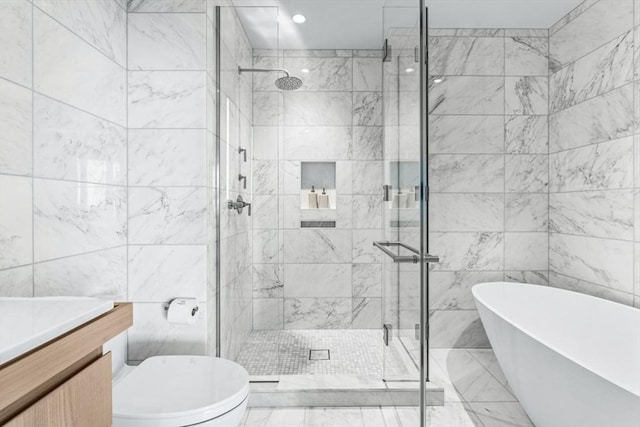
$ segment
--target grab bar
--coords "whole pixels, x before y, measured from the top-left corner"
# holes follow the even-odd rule
[[[379,249],[391,258],[392,258],[394,263],[420,263],[420,251],[408,245],[401,242],[373,242],[373,245]],[[406,256],[400,256],[395,254],[386,247],[401,247],[410,251],[414,253],[414,255]],[[439,263],[439,257],[428,254],[423,257],[422,261],[429,263]]]

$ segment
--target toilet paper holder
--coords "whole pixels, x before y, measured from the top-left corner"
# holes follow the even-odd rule
[[[178,299],[185,299],[183,298],[175,298],[171,300],[163,306],[164,310],[167,311],[169,310],[169,307],[172,302]],[[191,316],[195,316],[198,312],[199,310],[199,306],[195,306],[191,311]]]

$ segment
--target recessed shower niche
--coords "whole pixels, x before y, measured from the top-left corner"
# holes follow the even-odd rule
[[[317,210],[318,209],[336,209],[337,194],[336,187],[336,162],[301,162],[301,182],[300,205],[301,209]]]

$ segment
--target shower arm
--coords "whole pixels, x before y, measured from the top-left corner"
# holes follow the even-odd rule
[[[241,73],[246,72],[261,72],[265,73],[272,72],[282,72],[286,74],[286,77],[290,77],[290,73],[285,69],[272,69],[252,68],[246,68],[238,67],[238,71],[240,75]]]

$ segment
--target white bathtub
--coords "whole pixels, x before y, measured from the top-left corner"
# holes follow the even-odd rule
[[[527,413],[537,427],[640,427],[640,310],[594,297],[551,287],[521,284],[497,282],[475,285],[472,290],[481,319],[497,358],[511,387]]]

